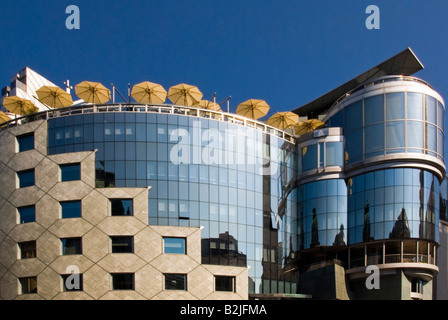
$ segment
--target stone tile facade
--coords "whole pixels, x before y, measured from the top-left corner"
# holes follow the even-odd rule
[[[47,122],[41,120],[0,131],[0,299],[248,299],[248,268],[201,264],[201,228],[157,226],[148,226],[148,188],[95,188],[95,151],[47,155]],[[111,216],[110,199],[116,198],[133,199],[133,216]],[[186,239],[187,254],[166,254],[163,250],[163,237],[181,237]],[[124,235],[133,237],[133,253],[112,253],[110,236]],[[61,219],[60,201],[81,200],[82,218]],[[134,290],[112,290],[112,273],[134,273]],[[168,273],[185,274],[187,278],[187,290],[164,290],[164,275]],[[62,275],[70,274],[74,265],[82,276],[82,291],[64,291]],[[61,182],[59,164],[80,163],[81,179],[76,181]],[[61,238],[82,238],[82,254],[63,255]],[[234,277],[234,292],[220,292],[215,290],[215,274]],[[33,150],[18,152],[16,137],[34,131],[35,145]],[[35,186],[18,188],[17,171],[35,169]],[[17,207],[35,205],[35,222],[19,224]],[[19,244],[26,241],[36,241],[36,258],[20,259]],[[37,293],[22,294],[19,278],[37,277]]]

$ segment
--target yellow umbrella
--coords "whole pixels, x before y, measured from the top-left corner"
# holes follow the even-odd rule
[[[298,123],[298,124],[294,126],[295,134],[298,135],[302,135],[309,132],[313,131],[316,129],[325,125],[322,121],[315,119],[311,119],[303,121],[302,121]]]
[[[159,84],[154,83],[147,81],[145,81],[138,84],[134,85],[130,95],[139,103],[157,104],[164,103],[166,99],[167,95],[167,91]]]
[[[203,96],[202,92],[198,88],[194,86],[182,83],[171,87],[168,92],[168,97],[174,104],[178,104],[186,106],[192,106],[198,104],[201,100]]]
[[[9,97],[5,97],[3,101],[3,106],[12,113],[16,114],[17,115],[25,115],[37,112],[40,110],[29,100],[25,99],[15,96],[11,96]]]
[[[263,100],[255,99],[250,99],[238,105],[236,112],[236,114],[254,119],[258,119],[266,115],[271,107]]]
[[[292,125],[297,124],[299,118],[298,115],[292,112],[277,112],[269,118],[266,122],[267,124],[271,126],[276,127],[282,130],[292,126]]]
[[[77,96],[82,99],[89,103],[96,103],[103,104],[107,102],[111,99],[111,94],[110,90],[105,87],[100,83],[96,82],[84,81],[75,86],[75,91]]]
[[[0,123],[3,123],[7,121],[11,120],[11,118],[3,112],[1,110],[0,112]]]
[[[73,105],[73,101],[71,95],[62,89],[56,86],[44,86],[39,89],[36,92],[38,96],[40,102],[45,104],[52,108],[58,108],[67,107]]]
[[[193,106],[197,106],[201,108],[216,111],[222,111],[222,110],[219,105],[220,104],[215,103],[211,101],[206,100],[202,100],[196,105]]]

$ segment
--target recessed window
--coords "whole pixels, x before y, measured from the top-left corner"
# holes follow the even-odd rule
[[[166,274],[164,275],[165,279],[165,290],[183,290],[183,291],[187,290],[187,276],[184,274]]]
[[[112,253],[133,253],[133,237],[131,236],[113,236],[109,238],[111,238],[112,248]]]
[[[414,278],[414,279],[411,280],[411,292],[421,294],[423,294],[423,287],[424,283],[423,280]]]
[[[77,218],[81,217],[81,201],[77,200],[79,201],[72,201],[60,202],[61,208],[61,217],[64,219],[73,218]]]
[[[36,241],[28,241],[26,242],[22,242],[18,243],[20,253],[20,257],[21,259],[25,259],[36,258]]]
[[[21,294],[32,294],[37,293],[37,277],[22,277],[24,278],[19,278],[20,288]]]
[[[111,274],[112,280],[112,290],[134,290],[134,274],[132,273],[113,273],[115,274]]]
[[[215,276],[215,291],[230,292],[234,292],[235,277],[231,276]]]
[[[73,164],[68,164],[60,165],[61,175],[61,180],[62,182],[80,180],[81,175],[80,164],[81,163],[77,163]]]
[[[111,215],[114,216],[132,216],[133,214],[133,200],[131,199],[110,199],[111,209]]]
[[[34,205],[32,206],[21,207],[17,209],[18,211],[18,215],[19,223],[22,224],[26,223],[35,222],[35,207]]]
[[[61,239],[62,247],[62,254],[65,255],[71,255],[82,254],[82,238],[78,237],[79,238],[63,238]]]
[[[32,186],[35,184],[35,174],[34,169],[29,169],[31,170],[26,170],[18,172],[17,174],[18,180],[18,184],[19,188],[22,188]]]
[[[62,283],[62,287],[64,292],[78,291],[82,291],[83,289],[83,274],[67,274],[65,275],[61,275]]]
[[[18,148],[18,152],[23,152],[25,151],[34,149],[34,133],[32,133],[23,135],[17,137]]]
[[[186,239],[184,238],[175,238],[167,237],[163,239],[164,241],[164,253],[171,254],[186,254]]]

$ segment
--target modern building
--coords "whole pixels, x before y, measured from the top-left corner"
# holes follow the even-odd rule
[[[290,130],[281,130],[259,121],[224,112],[171,104],[150,105],[137,103],[81,104],[65,108],[46,110],[4,123],[0,130],[0,299],[299,299],[447,299],[447,229],[444,141],[444,100],[429,84],[411,75],[423,67],[412,51],[408,49],[295,111],[303,119],[321,119],[327,126],[299,136]],[[379,272],[379,289],[368,289],[370,264]]]

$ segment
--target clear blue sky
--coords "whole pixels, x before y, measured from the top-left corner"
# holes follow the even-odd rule
[[[162,84],[167,90],[171,86],[182,82],[195,85],[204,93],[204,99],[209,99],[216,91],[218,103],[231,95],[230,106],[233,112],[239,103],[250,98],[265,99],[271,106],[271,112],[295,109],[329,91],[408,47],[412,48],[425,67],[417,76],[427,81],[448,100],[447,60],[448,54],[448,25],[445,20],[448,13],[448,0],[368,0],[322,0],[318,1],[284,0],[132,0],[125,1],[83,0],[2,1],[0,12],[0,87],[8,85],[9,77],[27,65],[61,87],[67,78],[74,85],[84,80],[98,81],[109,87],[112,81],[124,95],[128,83],[134,84],[146,80]],[[380,10],[380,30],[368,30],[365,26],[366,6],[376,4]],[[80,30],[68,30],[65,25],[68,15],[64,11],[72,3],[80,8]]]

